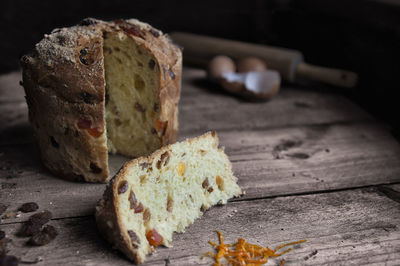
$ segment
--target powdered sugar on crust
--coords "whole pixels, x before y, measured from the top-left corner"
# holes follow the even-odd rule
[[[66,28],[54,29],[51,34],[45,34],[43,39],[36,45],[35,49],[41,61],[46,62],[47,65],[50,66],[54,63],[59,62],[63,62],[68,61],[74,63],[77,61],[76,54],[76,48],[84,39],[87,41],[97,37],[101,37],[102,31],[93,27],[73,26],[75,27]]]

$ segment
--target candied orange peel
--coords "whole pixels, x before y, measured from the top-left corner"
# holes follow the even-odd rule
[[[242,238],[238,239],[237,243],[233,244],[225,244],[224,241],[223,234],[219,231],[217,231],[218,236],[219,240],[219,244],[209,241],[210,244],[216,249],[217,253],[208,252],[203,255],[202,258],[207,257],[211,257],[215,259],[213,266],[218,266],[222,265],[221,259],[225,258],[228,265],[239,266],[246,265],[251,266],[255,266],[262,265],[268,262],[268,258],[272,258],[280,256],[292,250],[292,247],[280,253],[276,252],[286,246],[302,243],[307,241],[306,240],[302,240],[288,243],[280,245],[273,250],[267,247],[264,247],[248,243]],[[280,264],[283,265],[285,261],[283,259]]]

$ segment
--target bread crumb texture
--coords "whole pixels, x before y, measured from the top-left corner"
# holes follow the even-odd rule
[[[218,139],[215,133],[207,133],[199,137],[163,147],[148,157],[143,157],[133,160],[126,164],[112,180],[97,208],[96,217],[99,228],[109,241],[131,259],[138,263],[144,262],[146,255],[152,252],[157,245],[171,246],[173,232],[184,232],[186,227],[191,224],[207,209],[216,204],[225,204],[229,198],[240,195],[241,191],[232,173],[230,161],[222,149],[218,149]],[[115,230],[111,234],[110,230]]]
[[[132,39],[121,33],[110,33],[105,36],[104,41],[104,58],[106,85],[107,100],[106,107],[106,119],[108,142],[108,150],[114,153],[118,151],[121,154],[128,156],[135,157],[146,154],[159,148],[161,143],[160,138],[155,130],[155,125],[159,112],[160,101],[158,96],[160,71],[159,67],[155,65],[156,60],[152,54],[148,52],[144,46],[138,44]]]

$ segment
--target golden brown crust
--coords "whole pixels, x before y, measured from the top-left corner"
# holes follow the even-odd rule
[[[138,264],[143,263],[144,259],[145,258],[141,258],[137,252],[131,252],[128,245],[129,241],[126,234],[123,233],[122,227],[120,223],[119,217],[115,215],[119,211],[115,210],[118,208],[116,196],[114,196],[115,192],[114,186],[116,178],[114,177],[107,186],[102,198],[98,203],[96,207],[96,221],[98,229],[109,242],[113,243],[113,247],[121,251],[131,260]],[[120,172],[123,170],[121,168]]]
[[[23,80],[29,111],[29,116],[39,148],[43,163],[50,171],[67,179],[91,182],[105,182],[109,180],[108,159],[104,118],[105,108],[104,64],[102,46],[104,33],[121,31],[148,50],[157,59],[161,74],[159,87],[160,107],[160,121],[164,126],[158,130],[162,145],[176,141],[178,128],[177,113],[177,105],[179,100],[182,58],[179,48],[172,44],[168,37],[147,24],[134,20],[107,22],[88,18],[84,20],[77,26],[53,30],[50,35],[46,35],[31,54],[22,57],[21,64],[23,71]]]

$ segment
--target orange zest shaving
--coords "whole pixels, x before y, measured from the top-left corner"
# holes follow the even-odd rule
[[[214,258],[215,262],[213,266],[221,266],[221,259],[225,258],[228,264],[235,266],[240,266],[244,265],[255,266],[261,265],[267,263],[269,257],[273,258],[280,256],[292,250],[292,247],[280,253],[276,252],[286,246],[302,243],[307,241],[306,240],[302,240],[288,243],[280,245],[273,250],[267,247],[263,247],[256,245],[248,243],[242,238],[238,239],[237,243],[233,244],[225,244],[224,241],[223,234],[217,230],[217,232],[219,239],[219,244],[209,241],[210,244],[216,249],[217,253],[208,252],[203,255],[202,258],[208,256]],[[281,260],[281,265],[285,264],[285,260]]]

